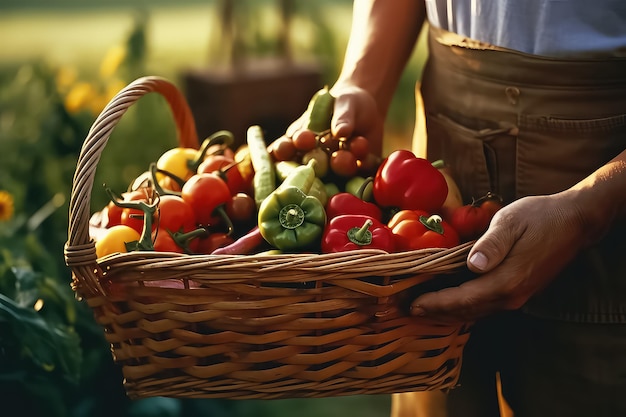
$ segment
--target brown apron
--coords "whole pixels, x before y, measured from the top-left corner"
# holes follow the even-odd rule
[[[429,46],[429,58],[422,77],[421,92],[424,104],[428,139],[427,156],[429,160],[443,159],[450,164],[466,201],[492,191],[502,195],[507,202],[526,196],[555,193],[570,187],[626,149],[626,59],[559,59],[539,57],[484,45],[431,27]],[[626,223],[617,225],[596,245],[585,251],[545,290],[531,299],[523,310],[537,316],[579,322],[626,323]]]

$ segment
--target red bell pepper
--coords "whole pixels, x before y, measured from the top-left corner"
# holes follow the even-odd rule
[[[370,216],[362,215],[341,215],[332,218],[325,229],[322,237],[321,248],[324,253],[338,252],[362,249],[379,249],[390,253],[395,251],[395,238],[391,231],[385,224]]]
[[[326,205],[326,213],[329,220],[340,215],[354,214],[357,215],[365,215],[370,216],[380,221],[382,217],[382,213],[380,208],[376,204],[368,202],[348,192],[342,192],[332,196],[328,201]]]
[[[444,175],[427,160],[416,156],[409,150],[398,150],[393,152],[382,162],[374,178],[373,189],[374,198],[377,204],[382,207],[395,207],[401,209],[415,209],[424,210],[432,213],[438,212],[446,199],[448,191],[448,187]]]
[[[445,221],[438,215],[428,215],[428,213],[420,210],[402,210],[394,215],[388,224],[395,236],[396,250],[405,251],[432,248],[452,248],[460,243],[460,239],[458,233]]]

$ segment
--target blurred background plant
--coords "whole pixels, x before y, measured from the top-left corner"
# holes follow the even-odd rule
[[[102,331],[85,304],[76,300],[70,287],[71,275],[63,260],[63,247],[67,238],[69,198],[77,157],[90,126],[112,96],[135,78],[145,75],[161,75],[176,82],[185,68],[220,64],[219,14],[216,1],[187,0],[173,4],[164,0],[98,1],[59,0],[52,8],[46,0],[0,1],[0,151],[0,409],[24,416],[214,416],[287,416],[297,412],[300,417],[354,415],[364,417],[389,415],[389,396],[359,396],[309,400],[242,401],[154,398],[132,402],[124,395],[121,372],[114,364]],[[91,204],[92,211],[97,211],[109,201],[100,183],[120,192],[166,149],[175,145],[175,127],[162,97],[149,95],[127,111],[114,132],[98,165]],[[339,71],[350,25],[351,0],[307,2],[295,0],[291,39],[294,59],[321,63],[323,82],[331,83]],[[414,114],[413,85],[423,61],[423,54],[417,52],[400,84],[388,121],[389,136],[400,137],[400,143],[409,144]],[[276,42],[274,1],[247,1],[247,7],[259,8],[248,15],[244,49],[252,54],[271,54],[281,47]]]

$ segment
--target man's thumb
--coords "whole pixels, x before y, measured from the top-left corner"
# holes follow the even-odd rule
[[[483,273],[493,269],[506,257],[512,246],[513,240],[508,238],[509,234],[501,227],[495,227],[491,226],[488,230],[474,245],[468,254],[467,265],[470,270],[477,273]]]

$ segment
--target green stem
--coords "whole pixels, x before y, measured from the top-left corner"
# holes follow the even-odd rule
[[[301,225],[304,221],[305,214],[303,209],[299,206],[295,204],[289,204],[281,209],[279,213],[279,221],[282,227],[289,229],[295,229]]]
[[[200,149],[197,154],[196,158],[188,161],[188,169],[192,172],[197,172],[198,168],[205,158],[207,152],[210,147],[217,144],[221,144],[225,146],[231,146],[234,142],[234,137],[231,131],[224,130],[216,132],[203,141]]]
[[[124,208],[137,209],[143,212],[143,229],[139,240],[136,245],[128,249],[131,250],[154,250],[152,239],[152,227],[154,219],[154,214],[157,210],[159,201],[158,197],[149,203],[140,200],[126,201],[116,194],[109,188],[105,186],[105,191],[110,195],[111,200],[116,206]]]
[[[227,214],[224,205],[220,205],[214,209],[214,214],[217,214],[222,220],[225,224],[227,229],[227,235],[229,236],[233,233],[234,229],[233,223]]]
[[[445,166],[444,160],[440,159],[433,162],[432,161],[432,166],[438,169],[444,168]]]
[[[178,245],[188,254],[192,253],[189,247],[189,242],[193,239],[202,237],[207,235],[207,230],[204,228],[199,228],[193,230],[189,232],[172,232],[168,230],[167,231],[170,235],[176,244]]]
[[[172,195],[181,196],[181,193],[176,191],[170,190],[166,190],[161,186],[156,177],[156,174],[159,173],[170,177],[182,188],[185,182],[183,179],[167,171],[163,170],[157,168],[157,164],[153,162],[150,165],[149,170],[152,182],[155,189],[159,195]]]
[[[443,219],[438,215],[433,215],[429,216],[420,216],[419,221],[428,229],[440,234],[444,234],[444,230],[442,224]]]
[[[347,231],[347,237],[351,242],[361,246],[369,245],[372,241],[372,233],[369,229],[373,224],[372,220],[367,219],[361,227],[355,227]]]
[[[500,195],[493,193],[490,190],[489,192],[483,196],[477,199],[473,199],[472,204],[474,207],[478,207],[484,202],[490,200],[495,200],[501,203],[503,202],[502,198]]]

